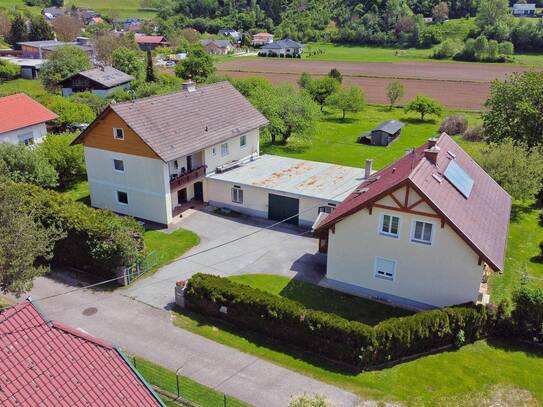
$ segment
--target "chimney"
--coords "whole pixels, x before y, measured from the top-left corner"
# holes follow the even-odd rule
[[[434,147],[435,146],[436,146],[438,139],[435,137],[431,137],[433,138],[428,139],[428,148],[430,149]]]
[[[189,78],[189,80],[183,83],[183,91],[192,92],[194,92],[196,89],[195,83],[193,82]]]
[[[372,170],[372,164],[373,160],[371,159],[366,159],[365,164],[365,179],[367,179],[370,177]]]
[[[440,148],[434,144],[433,146],[423,151],[426,158],[427,159],[433,164],[436,165],[437,163],[437,158],[440,151]]]

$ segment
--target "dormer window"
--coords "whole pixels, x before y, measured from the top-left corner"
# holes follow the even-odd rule
[[[113,134],[115,139],[118,140],[124,140],[124,130],[121,128],[113,128]]]

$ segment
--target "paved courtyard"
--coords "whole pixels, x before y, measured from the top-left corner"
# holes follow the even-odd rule
[[[310,231],[289,225],[279,225],[271,229],[265,229],[274,223],[264,219],[244,217],[219,216],[207,210],[199,210],[178,221],[169,231],[179,228],[188,229],[200,235],[201,243],[178,260],[164,267],[153,275],[142,279],[128,288],[121,291],[124,295],[157,308],[169,309],[174,301],[174,283],[179,280],[188,278],[198,272],[210,273],[224,276],[255,273],[264,274],[278,274],[313,281],[318,280],[325,268],[318,260],[316,254],[318,247],[318,241],[310,235]]]

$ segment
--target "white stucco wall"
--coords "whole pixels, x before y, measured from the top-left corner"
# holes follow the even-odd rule
[[[234,161],[240,160],[253,154],[259,154],[259,130],[257,129],[244,134],[246,137],[246,145],[243,147],[240,146],[240,141],[241,135],[232,138],[227,141],[229,153],[225,156],[222,156],[221,151],[221,143],[205,149],[204,154],[204,162],[207,166],[207,173],[214,173],[218,165],[219,166]],[[213,147],[215,147],[216,155],[212,154]]]
[[[440,219],[374,208],[371,216],[366,208],[342,220],[335,225],[335,232],[329,231],[327,267],[327,275],[329,279],[429,305],[440,306],[476,301],[484,267],[478,264],[478,255],[447,224],[442,229]],[[413,220],[421,220],[434,224],[434,237],[431,245],[411,242],[411,229]],[[384,236],[379,233],[379,222],[382,212],[400,217],[400,237],[396,238]],[[396,270],[393,282],[375,276],[375,256],[396,261]]]
[[[105,209],[164,224],[170,223],[172,219],[172,208],[170,192],[168,166],[160,160],[86,147],[84,149],[92,206]],[[116,191],[122,191],[128,193],[128,205],[119,204],[117,200]],[[120,159],[124,161],[124,173],[114,171],[113,159]]]
[[[42,142],[47,133],[47,129],[45,123],[42,123],[22,128],[0,134],[0,143],[20,144],[19,136],[25,135],[31,133],[34,139],[34,143],[37,144]]]
[[[227,208],[253,216],[268,218],[268,194],[274,194],[299,199],[299,225],[312,226],[318,215],[318,206],[327,206],[328,203],[336,203],[333,201],[329,201],[301,196],[267,189],[263,187],[256,187],[232,183],[208,178],[204,185],[204,194],[206,201],[215,206]],[[232,189],[236,185],[240,186],[243,191],[243,204],[232,202]]]

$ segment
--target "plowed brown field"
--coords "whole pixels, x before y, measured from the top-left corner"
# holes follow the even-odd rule
[[[289,59],[249,58],[240,57],[218,65],[219,74],[226,74],[233,77],[262,76],[266,77],[274,83],[295,83],[302,72],[308,72],[316,76],[327,74],[333,67],[339,69],[343,75],[345,84],[363,87],[369,103],[387,103],[386,94],[386,86],[393,80],[401,80],[405,87],[405,95],[401,102],[409,100],[419,94],[431,96],[450,108],[481,109],[488,95],[490,82],[495,79],[502,79],[513,72],[530,70],[531,68],[508,65],[467,64],[419,62],[384,63],[362,63],[296,60]]]

